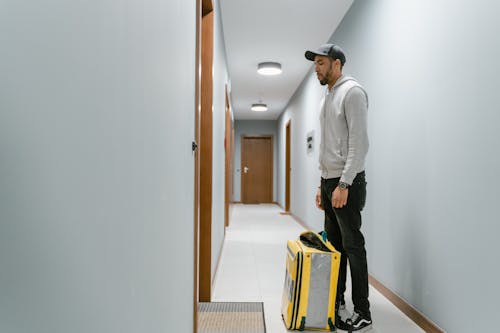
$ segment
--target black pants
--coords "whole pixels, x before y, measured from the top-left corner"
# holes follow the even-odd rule
[[[337,292],[337,302],[344,302],[344,296],[346,280],[347,260],[349,261],[352,283],[352,299],[354,306],[354,310],[366,317],[371,317],[369,308],[368,293],[368,276],[365,243],[364,237],[360,230],[361,226],[361,211],[365,205],[366,195],[366,186],[365,173],[363,172],[357,174],[352,184],[349,188],[348,197],[346,206],[339,208],[333,208],[331,201],[333,192],[339,183],[339,178],[327,179],[322,179],[321,184],[321,199],[322,205],[325,211],[325,219],[324,226],[328,239],[332,244],[341,254],[340,268]]]

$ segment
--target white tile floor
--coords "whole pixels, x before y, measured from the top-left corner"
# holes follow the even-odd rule
[[[282,291],[285,272],[285,260],[286,240],[291,239],[296,239],[304,229],[292,217],[285,215],[280,215],[281,208],[275,205],[244,205],[238,204],[231,207],[230,218],[230,225],[227,230],[212,297],[213,301],[256,301],[264,302],[264,309],[267,333],[283,333],[288,332],[283,324],[280,312]],[[415,333],[423,331],[375,289],[370,286],[370,297],[372,316],[374,327],[370,332],[377,333]],[[346,299],[348,308],[352,309],[352,305],[349,301],[350,297],[350,285],[347,285]]]

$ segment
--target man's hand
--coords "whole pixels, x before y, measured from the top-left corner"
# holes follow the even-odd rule
[[[335,208],[340,208],[344,207],[347,203],[348,193],[349,189],[341,189],[338,187],[336,187],[333,192],[332,195],[332,206]]]
[[[322,208],[321,199],[321,188],[318,188],[315,199],[316,201],[316,207],[322,210],[324,210],[323,206]]]

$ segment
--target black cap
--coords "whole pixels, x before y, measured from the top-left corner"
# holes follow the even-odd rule
[[[340,60],[342,66],[346,63],[346,59],[345,55],[343,51],[339,46],[332,44],[322,44],[324,45],[320,46],[316,52],[308,51],[305,52],[305,58],[311,61],[314,61],[315,57],[315,56],[319,55],[331,57],[331,58]]]

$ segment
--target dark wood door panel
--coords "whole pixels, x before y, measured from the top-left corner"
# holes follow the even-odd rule
[[[273,181],[273,144],[272,136],[244,136],[242,142],[242,164],[241,168],[242,186],[242,199],[243,203],[272,203]]]

